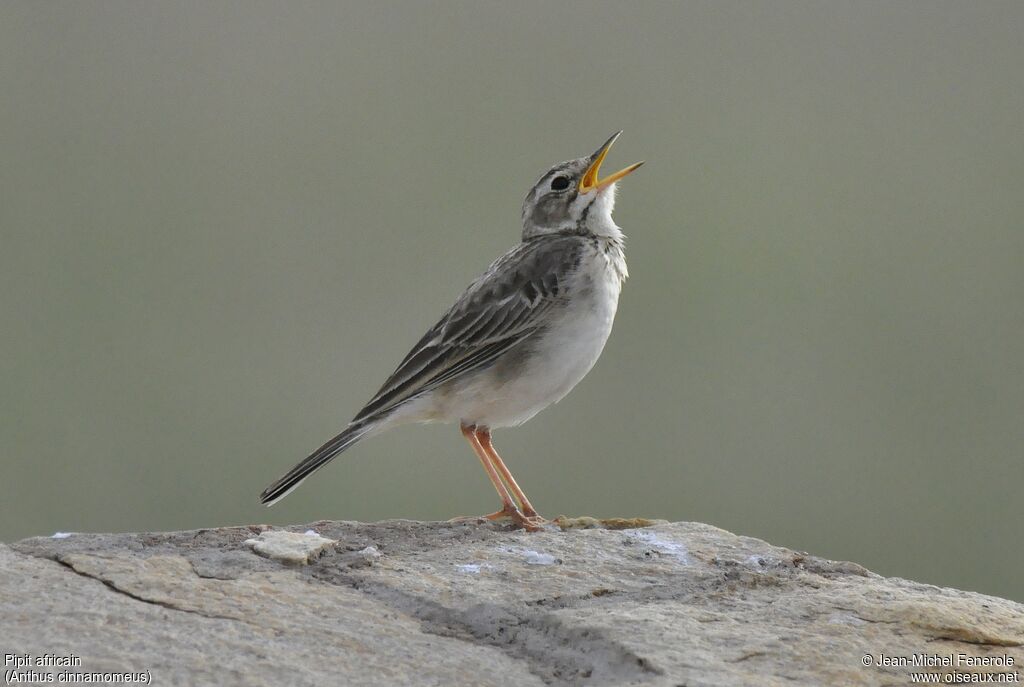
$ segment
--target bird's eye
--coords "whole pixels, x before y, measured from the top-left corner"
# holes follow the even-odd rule
[[[568,177],[560,175],[553,178],[550,185],[551,189],[555,191],[559,191],[564,190],[568,188],[570,184]]]

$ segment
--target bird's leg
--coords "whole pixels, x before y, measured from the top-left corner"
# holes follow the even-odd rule
[[[482,445],[478,437],[476,427],[462,425],[461,430],[464,436],[468,441],[481,462],[487,474],[503,503],[503,509],[494,513],[484,516],[487,519],[494,520],[506,517],[510,517],[517,520],[524,517],[510,495],[504,483],[492,464],[488,454]]]
[[[526,495],[518,485],[515,479],[494,448],[491,440],[490,431],[485,428],[477,428],[474,435],[484,451],[489,457],[493,466],[501,476],[519,502],[522,512],[527,518],[544,520],[533,507]]]

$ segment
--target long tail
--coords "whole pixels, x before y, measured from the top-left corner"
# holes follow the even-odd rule
[[[296,465],[287,473],[264,490],[260,497],[261,503],[270,506],[286,496],[293,490],[308,476],[325,465],[339,454],[369,434],[378,426],[374,424],[364,424],[360,423],[351,425],[338,435],[326,443],[305,459]]]

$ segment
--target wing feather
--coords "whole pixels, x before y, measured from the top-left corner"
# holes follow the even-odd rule
[[[500,356],[544,327],[552,310],[564,302],[564,283],[578,267],[584,246],[582,237],[570,235],[541,236],[523,242],[494,262],[487,271],[471,284],[456,302],[407,355],[377,393],[355,417],[353,423],[388,413],[400,405],[447,382],[493,364]]]

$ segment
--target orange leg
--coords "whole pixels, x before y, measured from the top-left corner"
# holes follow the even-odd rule
[[[527,518],[541,518],[530,502],[526,495],[519,486],[511,473],[494,448],[491,440],[490,431],[485,428],[477,428],[475,432],[476,438],[484,451],[489,457],[493,466],[501,476],[521,506],[522,512]]]
[[[468,441],[481,462],[487,474],[503,503],[503,509],[484,517],[494,520],[504,517],[522,517],[523,515],[513,500],[490,460],[487,452],[481,444],[475,427],[463,425],[461,429],[463,435]]]

